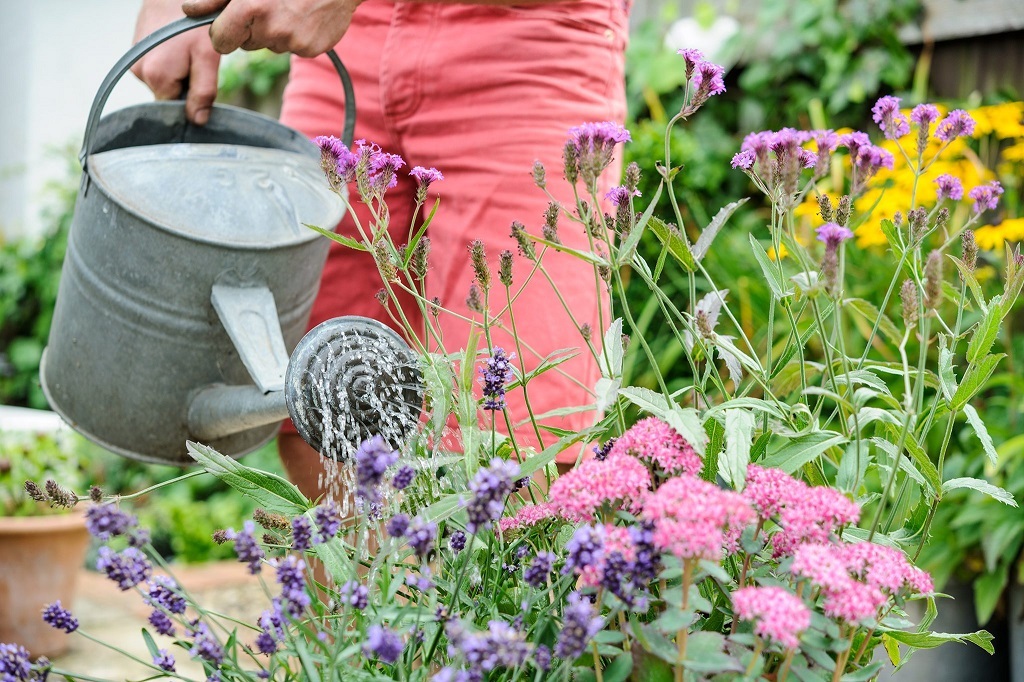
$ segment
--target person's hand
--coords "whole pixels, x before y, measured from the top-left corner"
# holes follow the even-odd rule
[[[250,50],[266,48],[278,53],[290,52],[301,57],[315,57],[331,49],[337,44],[349,27],[353,13],[362,0],[230,0],[186,0],[181,7],[188,16],[203,16],[224,7],[223,12],[213,24],[210,31],[213,47],[223,55],[240,48]]]
[[[132,72],[150,88],[157,99],[167,100],[177,98],[181,95],[183,84],[187,82],[186,106],[185,110],[188,120],[198,125],[205,125],[217,93],[217,80],[220,56],[211,43],[210,37],[205,30],[193,29],[155,48],[132,67]],[[135,43],[157,29],[183,16],[180,0],[144,0],[137,20],[134,39]]]

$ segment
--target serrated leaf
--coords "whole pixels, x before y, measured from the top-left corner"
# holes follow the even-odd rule
[[[959,271],[961,277],[971,290],[981,310],[985,311],[987,308],[986,302],[980,285],[973,270],[969,268],[962,260],[952,255],[947,254],[947,256],[955,265]]]
[[[953,364],[953,353],[948,347],[945,335],[940,335],[940,346],[938,360],[938,373],[941,390],[948,403],[951,401],[957,389],[957,382]]]
[[[707,253],[714,239],[725,223],[737,209],[748,201],[748,198],[744,198],[738,201],[730,203],[720,209],[709,224],[701,233],[692,250],[693,256],[699,263]]]
[[[964,405],[963,411],[966,417],[982,444],[983,449],[992,465],[998,464],[998,455],[995,449],[993,441],[987,430],[986,426],[972,404]]]
[[[751,442],[754,425],[754,416],[749,412],[737,409],[730,409],[725,411],[725,450],[718,462],[718,470],[723,479],[738,491],[743,489],[745,482],[746,471],[750,461],[750,454]]]
[[[661,393],[642,387],[630,386],[620,389],[619,394],[651,415],[658,417],[664,420],[671,408],[671,403]]]
[[[894,323],[887,315],[883,313],[873,304],[863,299],[857,298],[850,298],[843,301],[843,305],[851,308],[869,322],[873,324],[878,322],[878,328],[892,343],[899,344],[902,339],[902,335]]]
[[[237,491],[258,502],[260,506],[269,511],[291,517],[297,516],[311,507],[310,503],[295,486],[286,480],[274,474],[249,468],[205,445],[188,440],[186,444],[190,456],[208,472]]]
[[[338,243],[355,250],[366,252],[370,249],[357,240],[314,225],[304,223],[305,226]]]
[[[676,260],[689,272],[696,272],[696,262],[685,237],[677,230],[672,229],[663,221],[655,216],[652,216],[649,221],[649,227],[670,255]]]
[[[674,404],[665,416],[665,421],[671,426],[691,445],[698,456],[704,457],[708,440],[707,435],[701,423],[699,414],[694,408],[683,408]]]
[[[772,292],[776,299],[782,299],[792,295],[793,291],[785,283],[779,271],[778,266],[771,261],[766,252],[754,235],[752,233],[748,235],[754,255]]]
[[[759,464],[764,467],[778,468],[791,475],[808,463],[815,459],[831,447],[841,445],[847,441],[846,437],[839,433],[828,431],[819,431],[794,438],[780,448],[763,459]]]
[[[985,356],[976,363],[970,364],[950,403],[950,410],[959,411],[985,386],[1004,354],[994,354]]]
[[[880,228],[890,246],[898,258],[902,257],[904,250],[901,237],[898,230],[893,222],[887,218],[880,221]]]
[[[979,323],[969,341],[966,356],[969,363],[975,363],[989,353],[997,337],[1002,320],[1002,311],[997,302],[999,298],[998,296],[992,300],[992,304]]]
[[[936,467],[928,455],[918,442],[913,433],[908,433],[904,441],[904,448],[915,468],[924,478],[932,492],[937,492],[941,487],[941,481]],[[895,443],[900,442],[899,428],[889,425],[885,425],[885,432],[890,442]]]
[[[610,378],[621,377],[622,373],[623,346],[622,339],[622,318],[616,318],[610,325],[604,334],[599,366],[603,377]]]
[[[982,480],[968,477],[950,479],[942,484],[943,494],[956,489],[971,489],[982,493],[1004,504],[1016,508],[1018,505],[1011,493],[1003,489]]]

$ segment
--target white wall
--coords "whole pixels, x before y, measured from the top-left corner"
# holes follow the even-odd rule
[[[43,228],[39,216],[42,205],[42,189],[48,181],[61,176],[65,163],[53,152],[69,143],[79,149],[88,112],[97,87],[111,66],[131,46],[138,0],[0,0],[0,239],[21,234],[36,234]],[[130,74],[119,84],[107,105],[107,111],[150,99],[149,91]]]

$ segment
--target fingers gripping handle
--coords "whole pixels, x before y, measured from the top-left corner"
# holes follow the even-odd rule
[[[86,169],[86,160],[92,151],[93,139],[106,103],[114,87],[131,67],[146,54],[160,44],[180,34],[197,27],[212,24],[222,12],[218,11],[202,17],[185,17],[175,21],[155,31],[141,40],[119,59],[104,79],[93,101],[87,122],[82,149],[79,158],[82,168]],[[355,115],[355,105],[354,90],[349,74],[334,50],[329,50],[327,55],[340,77],[345,96],[345,115],[342,138],[346,146],[351,146],[354,137]]]

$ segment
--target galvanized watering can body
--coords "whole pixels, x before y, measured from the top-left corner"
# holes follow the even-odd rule
[[[230,456],[241,456],[271,439],[287,412],[283,392],[288,355],[304,333],[329,243],[302,223],[333,227],[343,215],[344,202],[328,190],[319,167],[319,149],[300,134],[254,112],[216,105],[206,126],[196,128],[185,121],[183,103],[152,103],[125,109],[98,119],[111,88],[135,61],[155,45],[187,29],[212,22],[214,17],[176,22],[142,41],[114,67],[94,101],[82,154],[84,174],[71,231],[50,340],[41,365],[42,384],[52,407],[85,436],[123,455],[140,460],[171,464],[187,464],[186,439],[201,440]],[[196,410],[196,396],[222,385],[242,398],[238,412],[210,427],[209,410]],[[348,93],[347,143],[353,126],[351,86],[333,52]]]

